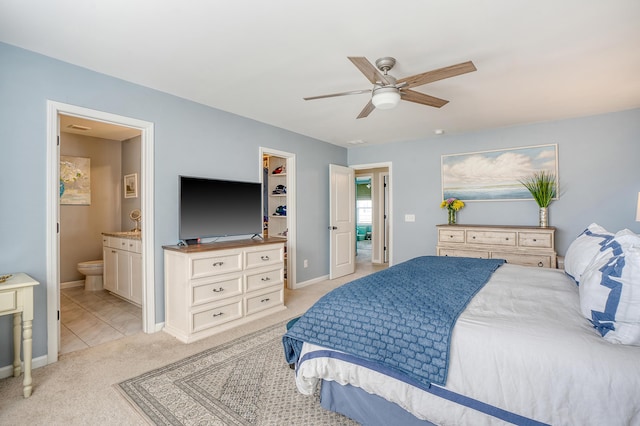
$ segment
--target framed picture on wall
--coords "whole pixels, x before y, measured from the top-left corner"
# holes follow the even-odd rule
[[[138,185],[137,180],[138,176],[136,172],[132,174],[124,175],[124,198],[138,198]]]
[[[90,158],[86,158],[60,155],[60,204],[65,205],[91,205],[90,167]]]
[[[443,199],[456,198],[466,201],[499,201],[532,199],[531,193],[520,181],[536,173],[544,171],[555,176],[557,186],[558,178],[558,148],[556,144],[523,147],[447,155],[443,155],[441,166]]]

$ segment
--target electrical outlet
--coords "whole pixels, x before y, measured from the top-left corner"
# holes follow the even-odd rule
[[[303,267],[306,268],[308,267],[308,260],[306,259],[304,259],[303,263]]]

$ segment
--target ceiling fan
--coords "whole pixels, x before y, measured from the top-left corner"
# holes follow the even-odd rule
[[[397,80],[396,78],[388,74],[397,61],[391,57],[384,57],[376,60],[375,66],[364,57],[347,57],[365,76],[373,85],[373,89],[359,90],[309,97],[302,98],[306,100],[310,100],[365,93],[372,93],[372,97],[357,118],[366,118],[375,108],[384,109],[389,109],[394,107],[402,100],[439,108],[445,105],[448,101],[415,91],[410,88],[471,72],[476,71],[475,65],[470,61],[426,72]]]

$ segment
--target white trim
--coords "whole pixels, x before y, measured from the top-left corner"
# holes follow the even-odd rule
[[[154,153],[154,125],[150,122],[58,102],[47,100],[47,162],[46,221],[47,295],[47,363],[57,362],[60,338],[58,316],[60,283],[59,276],[59,236],[58,232],[59,214],[59,169],[59,148],[58,144],[59,126],[59,114],[74,116],[138,129],[141,131],[141,203],[143,214],[142,230],[143,264],[143,331],[149,334],[158,330],[155,321],[155,288],[154,197],[153,164]]]
[[[83,280],[75,280],[77,281],[72,281],[61,283],[60,284],[60,289],[66,289],[71,288],[84,287],[85,281]]]
[[[356,170],[364,170],[380,168],[388,168],[388,195],[389,211],[388,211],[390,220],[388,222],[389,231],[388,252],[389,266],[394,265],[393,252],[394,245],[393,240],[393,195],[392,186],[393,179],[392,166],[392,162],[383,162],[379,163],[375,163],[352,165],[348,166]]]
[[[321,282],[327,280],[329,280],[329,274],[308,280],[303,282],[297,283],[293,289],[297,290],[298,289]]]
[[[32,359],[32,369],[34,369],[48,365],[48,359],[47,354],[39,357]],[[0,368],[0,379],[8,378],[13,376],[14,371],[12,363],[10,365]],[[21,371],[24,371],[24,363],[22,360],[21,365]]]
[[[259,170],[260,182],[263,182],[263,156],[266,154],[286,158],[287,184],[286,182],[287,194],[287,267],[288,271],[287,280],[287,288],[292,289],[297,288],[296,283],[296,270],[297,230],[296,185],[296,154],[263,147],[259,147]]]

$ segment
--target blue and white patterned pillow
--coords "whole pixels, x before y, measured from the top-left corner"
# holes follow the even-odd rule
[[[608,342],[633,345],[640,345],[640,236],[626,229],[617,233],[613,239],[606,244],[582,275],[579,289],[581,310],[583,315],[592,322],[594,327]]]
[[[613,239],[614,234],[595,223],[591,223],[571,244],[565,254],[564,263],[565,272],[575,280],[579,285],[581,280],[582,275],[589,265],[601,251],[605,245]]]

